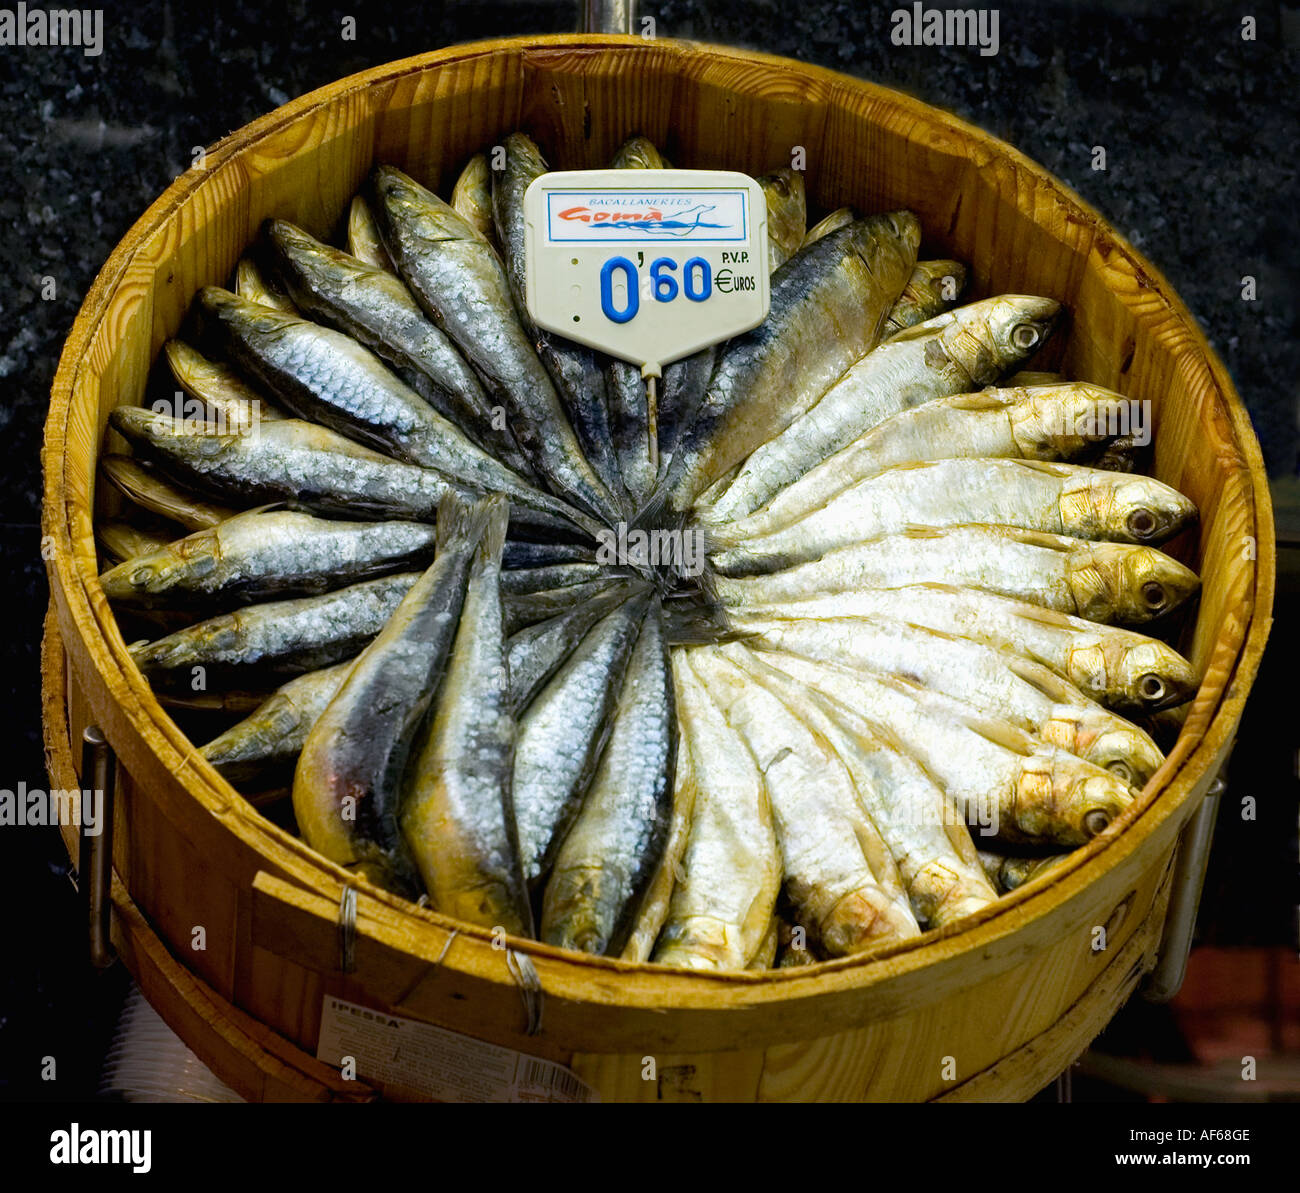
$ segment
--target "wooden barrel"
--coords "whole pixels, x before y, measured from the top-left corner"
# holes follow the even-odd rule
[[[1229,750],[1268,631],[1274,576],[1272,518],[1259,449],[1228,375],[1168,283],[1076,195],[1009,146],[912,98],[857,80],[767,55],[661,40],[580,36],[475,43],[409,59],[354,76],[297,100],[227,137],[167,190],[125,237],[99,275],[73,327],[56,376],[46,431],[44,522],[54,614],[46,647],[46,735],[56,783],[73,775],[68,743],[97,723],[120,760],[114,848],[115,941],[166,1019],[227,1082],[248,1097],[363,1097],[370,1093],[314,1060],[326,997],[442,1027],[569,1066],[606,1100],[1007,1100],[1028,1097],[1077,1057],[1155,963],[1178,838]],[[467,156],[519,127],[530,131],[558,165],[601,166],[630,133],[652,137],[675,163],[759,172],[802,163],[812,206],[916,210],[925,231],[925,253],[968,262],[972,294],[1037,293],[1061,300],[1071,319],[1043,364],[1153,403],[1156,475],[1193,498],[1201,510],[1199,537],[1184,554],[1204,577],[1198,619],[1182,644],[1204,678],[1177,743],[1137,804],[1066,863],[958,926],[859,956],[779,972],[706,974],[586,957],[525,940],[508,943],[358,881],[264,818],[199,756],[136,671],[97,579],[92,519],[115,501],[96,487],[96,458],[122,445],[105,427],[111,408],[140,402],[151,363],[202,285],[224,282],[264,217],[281,216],[330,237],[373,162],[393,162],[444,194]],[[519,955],[532,959],[541,995],[521,997]],[[356,922],[341,949],[340,905],[352,883]],[[1105,949],[1094,950],[1096,926],[1107,928]]]

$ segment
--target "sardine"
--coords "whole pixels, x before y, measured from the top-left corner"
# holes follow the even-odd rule
[[[294,772],[293,811],[304,840],[325,857],[401,894],[418,890],[417,867],[400,829],[402,781],[414,738],[440,682],[456,632],[468,573],[487,518],[486,502],[471,506],[450,495],[439,508],[437,555],[377,637],[362,652],[339,691],[308,734]]]
[[[507,136],[503,144],[505,159],[503,169],[492,174],[492,201],[498,240],[501,246],[511,295],[527,334],[554,383],[560,401],[584,455],[620,512],[628,512],[609,406],[606,372],[607,356],[535,326],[526,309],[525,290],[524,222],[523,201],[528,186],[548,169],[537,145],[525,134],[515,132]]]
[[[297,418],[263,424],[256,434],[204,432],[178,420],[137,407],[122,407],[112,410],[109,424],[134,446],[137,453],[175,483],[219,500],[248,504],[285,503],[314,513],[362,519],[394,518],[430,522],[442,497],[451,490],[471,498],[475,490],[450,481],[438,472],[393,460],[326,428]],[[570,539],[592,529],[589,519],[548,495],[532,491],[512,498],[512,525]]]
[[[161,691],[254,690],[279,685],[285,680],[353,658],[381,631],[419,575],[406,573],[367,581],[320,596],[260,604],[208,619],[156,640],[132,645],[129,650],[133,660],[154,687]]]
[[[722,352],[697,416],[680,443],[666,480],[673,508],[684,511],[719,476],[799,418],[851,364],[877,345],[884,318],[912,272],[920,236],[919,223],[910,212],[898,212],[859,220],[798,251],[772,278],[769,315],[760,326],[730,341]]]
[[[758,510],[734,523],[750,535],[769,533],[824,505],[829,499],[859,481],[897,465],[958,457],[1075,460],[1089,455],[1108,437],[1106,430],[1129,400],[1116,393],[1084,382],[1042,387],[994,389],[930,400],[887,418],[815,466]],[[720,515],[707,509],[703,513],[711,520]]]
[[[452,191],[451,206],[486,240],[491,244],[495,234],[492,205],[490,173],[484,153],[477,153],[470,158],[458,177]]]
[[[1165,759],[1151,738],[1135,725],[1095,703],[1047,667],[994,646],[887,617],[876,619],[814,619],[748,623],[757,629],[756,637],[746,641],[817,661],[837,663],[868,674],[899,674],[974,706],[984,714],[1010,722],[1045,741],[1107,769],[1132,786],[1141,787]]]
[[[735,520],[750,514],[817,465],[896,412],[936,398],[976,390],[1037,348],[1047,338],[1060,308],[1052,299],[1011,295],[966,305],[900,333],[847,369],[808,410],[804,403],[774,438],[755,447],[736,479],[710,511],[712,520]]]
[[[630,584],[623,588],[617,588],[575,605],[553,616],[526,626],[511,635],[508,645],[508,663],[513,711],[517,717],[527,708],[536,694],[569,656],[594,625],[631,592]]]
[[[656,963],[687,968],[742,970],[758,952],[781,886],[782,866],[767,788],[747,744],[727,723],[688,661],[691,652],[674,652],[674,669],[681,734],[680,752],[688,758],[690,781],[694,789],[694,813],[665,922],[652,958]]]
[[[195,532],[148,555],[132,558],[104,572],[98,580],[108,600],[130,607],[152,608],[173,605],[234,606],[272,599],[319,594],[380,575],[410,570],[432,558],[435,531],[426,523],[389,521],[377,523],[330,521],[291,511],[256,510],[238,514],[214,527]]]
[[[425,311],[454,342],[480,376],[490,401],[503,407],[505,424],[536,470],[556,492],[606,520],[617,516],[613,501],[582,452],[546,370],[515,311],[506,272],[494,249],[450,206],[393,167],[380,166],[371,179],[378,200],[375,211],[382,236],[402,276]]]
[[[713,591],[726,604],[747,605],[780,603],[864,587],[888,588],[921,583],[949,583],[999,594],[1096,621],[1139,624],[1177,608],[1199,588],[1199,579],[1189,569],[1154,548],[1124,544],[1097,543],[996,525],[971,525],[937,529],[917,529],[830,551],[819,559],[779,572],[746,578],[713,577]]]
[[[534,593],[586,583],[600,579],[606,574],[606,570],[594,562],[580,561],[533,567],[511,569],[503,574],[501,581],[501,590],[508,594]]]
[[[766,200],[768,243],[768,272],[774,272],[798,251],[804,245],[807,211],[804,178],[800,172],[789,168],[783,168],[757,178]]]
[[[235,358],[291,410],[400,461],[432,469],[457,482],[484,491],[505,493],[518,503],[563,512],[565,503],[535,490],[517,474],[484,451],[389,370],[375,355],[348,335],[241,300],[227,292],[207,286],[197,299],[225,353]]]
[[[402,281],[389,272],[365,264],[347,254],[319,242],[286,220],[269,220],[262,230],[281,281],[305,314],[359,341],[386,361],[412,389],[476,443],[520,475],[527,476],[531,468],[507,431],[495,427],[489,401],[476,374],[444,333],[428,320]]]
[[[331,702],[351,670],[351,660],[308,673],[287,682],[247,717],[208,742],[199,752],[232,784],[252,784],[263,788],[291,780],[293,769],[310,730]]]
[[[349,211],[347,234],[347,250],[354,257],[366,264],[396,274],[396,270],[380,236],[373,212],[365,198],[359,194],[352,201]]]
[[[611,574],[578,584],[526,593],[505,593],[504,598],[507,632],[513,635],[521,629],[612,593],[624,592],[637,585],[627,577]]]
[[[511,789],[515,732],[505,654],[505,639],[499,583],[508,509],[502,498],[487,499],[486,526],[469,569],[463,602],[445,671],[432,705],[428,726],[413,752],[400,811],[401,831],[422,876],[432,907],[458,919],[524,937],[533,936],[533,919],[521,868]]]
[[[622,603],[598,622],[532,702],[518,722],[513,783],[516,818],[525,877],[533,887],[544,877],[582,804],[609,735],[623,677],[649,601],[644,594]]]
[[[1176,535],[1196,519],[1196,506],[1178,491],[1150,477],[1131,477],[1076,465],[1022,460],[956,458],[896,466],[852,484],[818,508],[781,528],[755,537],[750,521],[720,525],[709,537],[713,565],[724,573],[735,574],[775,570],[820,557],[837,548],[899,532],[910,526],[942,527],[985,522],[1089,540],[1156,545]]]
[[[914,915],[929,927],[942,926],[991,904],[997,898],[979,865],[969,832],[954,801],[907,753],[903,742],[886,726],[874,723],[820,692],[799,685],[772,667],[763,675],[826,741],[849,773],[864,810],[896,866]],[[873,872],[880,873],[882,866],[872,856]]]
[[[124,495],[141,508],[169,519],[188,530],[198,530],[216,526],[239,513],[237,509],[208,503],[174,486],[130,457],[114,454],[101,456],[99,466],[102,474]]]
[[[1133,802],[1134,792],[1121,778],[1082,759],[1045,744],[1005,722],[975,714],[963,703],[900,677],[873,678],[833,663],[808,661],[782,652],[764,651],[763,658],[794,679],[811,686],[894,732],[911,754],[941,784],[978,836],[1030,844],[1080,845],[1101,832]]]
[[[981,864],[990,882],[1002,893],[1010,893],[1042,874],[1050,870],[1067,858],[1069,854],[1053,854],[1045,856],[1009,856],[990,851],[980,850],[978,856]]]
[[[1198,679],[1190,663],[1166,644],[1134,631],[1105,626],[993,594],[935,582],[885,589],[861,589],[784,604],[731,611],[731,621],[741,634],[757,627],[765,618],[777,617],[792,620],[855,618],[905,619],[911,623],[1017,652],[1053,669],[1097,702],[1130,715],[1157,712],[1193,699]]]
[[[771,691],[715,648],[704,648],[692,654],[692,664],[731,726],[741,733],[767,786],[783,862],[785,887],[810,937],[831,956],[849,955],[883,943],[918,935],[919,929],[909,908],[886,890],[871,869],[861,839],[865,821],[851,780],[832,750]]]
[[[253,426],[262,420],[282,419],[288,416],[253,387],[231,366],[210,360],[186,342],[172,338],[164,344],[163,351],[175,380],[184,392],[210,408],[219,424],[223,422],[228,430]]]
[[[883,334],[886,339],[904,330],[934,317],[955,303],[966,283],[966,267],[955,260],[919,261],[902,294],[889,313]]]
[[[169,536],[135,526],[123,520],[100,518],[95,525],[95,536],[104,555],[119,563],[126,560],[161,550],[166,547],[171,540]]]
[[[658,148],[646,137],[636,134],[624,141],[611,162],[611,169],[664,169],[669,168]]]
[[[241,298],[247,301],[271,307],[286,314],[297,316],[299,311],[292,298],[276,279],[267,276],[259,265],[250,256],[243,256],[236,267],[234,292]]]
[[[625,671],[609,737],[580,810],[558,851],[545,888],[540,936],[545,942],[598,955],[617,955],[623,950],[648,887],[664,853],[671,816],[678,732],[672,679],[658,600],[649,604]]]

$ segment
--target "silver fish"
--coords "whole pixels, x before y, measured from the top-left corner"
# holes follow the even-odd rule
[[[170,604],[240,605],[272,598],[318,594],[382,574],[410,570],[433,556],[434,529],[426,523],[388,521],[380,523],[330,521],[297,512],[255,510],[237,515],[216,526],[186,536],[149,555],[129,559],[99,576],[100,585],[109,600],[128,606],[153,607]]]
[[[1007,596],[1096,621],[1138,624],[1178,607],[1199,588],[1199,578],[1183,565],[1151,547],[1091,542],[1002,526],[969,525],[938,529],[916,529],[828,552],[820,559],[771,574],[742,578],[716,577],[711,584],[724,604],[772,604],[865,587],[885,588],[931,582],[961,585]]]
[[[598,765],[609,734],[621,684],[649,599],[644,594],[623,603],[599,621],[535,698],[519,721],[513,780],[516,818],[525,878],[535,887],[546,873],[578,811]]]
[[[351,670],[351,660],[300,676],[285,683],[250,715],[208,742],[199,752],[229,781],[236,784],[255,784],[262,787],[291,779],[292,771],[309,731],[332,700]]]
[[[985,522],[1083,539],[1130,543],[1162,544],[1196,520],[1196,506],[1176,490],[1150,477],[1132,477],[1071,464],[1019,460],[958,458],[899,465],[859,481],[829,499],[826,504],[782,528],[755,537],[749,522],[722,525],[712,534],[713,565],[725,573],[771,571],[819,557],[836,548],[902,531],[910,526],[942,527]]]
[[[617,516],[612,498],[583,455],[548,374],[516,314],[504,267],[494,251],[452,207],[392,167],[380,166],[371,179],[378,198],[376,214],[384,240],[400,272],[422,307],[460,349],[480,376],[490,400],[503,408],[505,423],[538,472],[559,494],[606,519]]]
[[[471,507],[450,495],[438,510],[438,554],[376,638],[363,651],[329,706],[314,724],[305,741],[293,777],[293,808],[303,839],[325,857],[399,893],[413,893],[418,887],[417,868],[400,828],[402,780],[415,735],[441,679],[456,631],[471,562],[484,529],[487,502]]]
[[[743,970],[759,950],[781,886],[782,866],[766,784],[746,743],[729,725],[688,662],[689,651],[677,651],[673,657],[681,735],[680,752],[688,758],[686,783],[679,781],[678,790],[688,785],[694,788],[694,812],[680,867],[681,877],[673,889],[667,916],[652,959],[657,963],[687,968]]]
[[[269,220],[262,230],[279,278],[305,314],[351,336],[379,355],[425,400],[475,442],[520,475],[527,476],[532,469],[506,429],[496,430],[489,401],[474,371],[444,333],[428,320],[404,284],[390,272],[366,265],[347,254],[323,244],[285,220]]]
[[[716,520],[736,520],[762,507],[782,489],[894,413],[932,399],[977,389],[1038,347],[1048,336],[1060,309],[1054,300],[1029,296],[1009,295],[970,304],[908,329],[854,363],[812,403],[803,405],[778,433],[751,453],[734,482],[716,503],[710,516]]]
[[[759,327],[730,341],[723,349],[698,414],[678,446],[666,481],[673,509],[684,511],[719,476],[800,417],[852,363],[876,346],[884,318],[903,287],[914,264],[920,233],[918,221],[911,213],[899,212],[856,221],[799,251],[772,278],[769,315]]]
[[[618,955],[624,948],[649,885],[663,856],[671,820],[676,751],[678,747],[674,695],[660,606],[656,600],[647,609],[624,676],[610,735],[580,810],[557,853],[543,898],[541,938],[549,943],[596,954]]]
[[[129,649],[133,660],[156,690],[173,692],[249,689],[270,685],[350,659],[379,633],[417,579],[419,573],[407,573],[366,581],[320,596],[259,604],[197,623],[156,640],[134,644]]]
[[[470,567],[465,593],[446,668],[431,710],[428,726],[413,752],[399,818],[405,841],[418,866],[433,908],[461,920],[524,937],[533,935],[533,919],[521,868],[511,789],[515,727],[506,668],[504,627],[499,584],[508,510],[503,498],[490,498],[486,504],[487,525]]]

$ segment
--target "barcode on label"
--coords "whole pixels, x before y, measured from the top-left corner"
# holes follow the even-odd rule
[[[542,1094],[574,1101],[591,1101],[591,1090],[569,1071],[545,1061],[533,1059],[525,1059],[517,1076],[517,1086],[521,1095],[537,1091]]]

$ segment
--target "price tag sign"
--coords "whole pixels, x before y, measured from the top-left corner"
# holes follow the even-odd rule
[[[664,365],[759,325],[769,310],[766,203],[758,182],[738,172],[665,169],[550,172],[533,181],[525,195],[526,304],[531,318],[542,328],[641,366],[646,377],[658,377]]]

